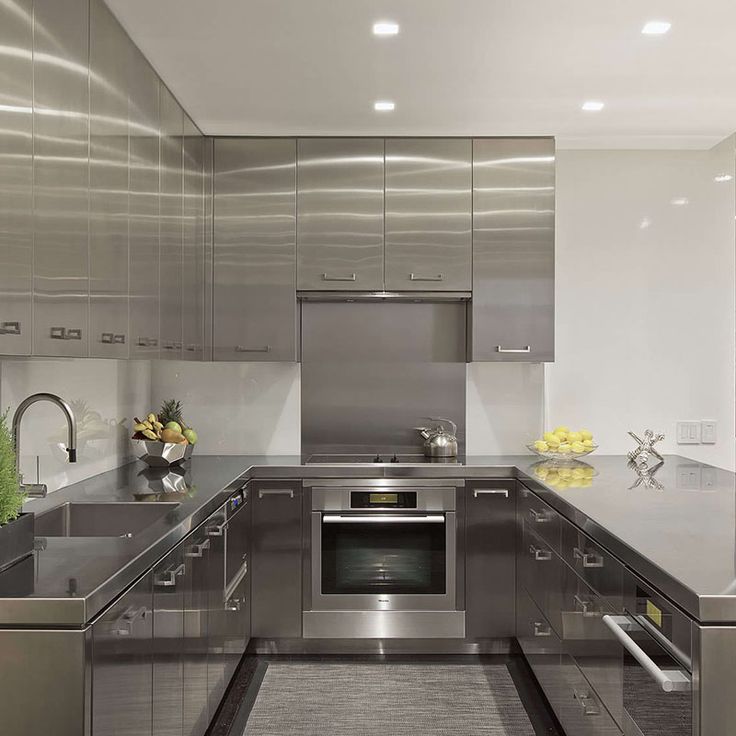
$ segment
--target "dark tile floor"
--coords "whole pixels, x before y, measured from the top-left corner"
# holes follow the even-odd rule
[[[489,664],[506,664],[537,736],[564,736],[564,732],[555,718],[539,686],[523,656],[515,655],[456,656],[380,655],[363,656],[347,655],[245,655],[207,736],[242,736],[248,717],[269,662],[282,661],[336,662],[340,661],[428,663],[432,662],[462,664],[484,663]]]

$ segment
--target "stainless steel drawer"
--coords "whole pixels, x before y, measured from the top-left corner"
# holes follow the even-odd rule
[[[597,695],[619,724],[623,721],[623,648],[603,621],[603,616],[614,612],[601,597],[568,567],[563,565],[561,603],[561,610],[550,620],[561,621],[561,628],[558,632],[562,640],[563,652],[572,658],[595,690]]]
[[[568,521],[562,517],[561,522],[561,555],[564,561],[573,568],[578,575],[582,578],[616,611],[620,611],[623,604],[623,582],[624,566],[606,550]]]
[[[555,552],[560,552],[561,517],[558,513],[528,489],[522,487],[519,498],[518,510],[519,518],[532,527],[535,533],[549,543]]]
[[[521,547],[518,554],[518,569],[519,579],[537,606],[544,614],[557,632],[561,632],[560,612],[562,605],[560,598],[564,566],[560,558],[552,551],[551,546],[535,534],[530,527],[529,523],[525,520],[522,528]]]

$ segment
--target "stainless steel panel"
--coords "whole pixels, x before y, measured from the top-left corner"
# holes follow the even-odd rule
[[[331,304],[313,302],[302,304],[302,449],[305,454],[338,452],[422,452],[423,438],[414,428],[423,425],[430,416],[448,417],[457,423],[460,454],[464,450],[466,373],[465,358],[465,307],[460,303],[424,304],[359,303]]]
[[[548,543],[555,552],[560,553],[561,535],[561,516],[547,504],[526,488],[521,487],[519,495],[518,515],[534,532]]]
[[[215,714],[227,686],[226,673],[227,660],[225,654],[228,632],[228,614],[225,607],[225,590],[226,586],[225,571],[226,535],[227,517],[224,504],[206,521],[205,532],[210,542],[207,558],[208,633],[208,654],[207,669],[208,707],[210,718]]]
[[[515,138],[473,140],[473,294],[472,317],[472,361],[554,361],[554,253],[555,231],[555,145],[553,139]]]
[[[385,289],[427,291],[470,290],[472,284],[472,143],[470,139],[401,138],[385,140]]]
[[[215,360],[258,361],[297,361],[296,250],[296,142],[292,139],[216,139],[215,144],[214,207],[214,354]]]
[[[253,527],[251,584],[252,592],[252,635],[256,637],[283,638],[302,636],[302,489],[299,483],[271,481],[252,483],[252,519]],[[294,495],[281,493],[284,489],[292,490]]]
[[[693,696],[694,714],[693,736],[719,736],[730,732],[736,720],[736,700],[733,696],[733,669],[736,658],[736,626],[705,626],[693,625],[693,633],[695,654],[693,676],[694,691]]]
[[[178,359],[182,357],[183,347],[183,323],[182,318],[183,296],[182,292],[183,280],[183,137],[184,115],[180,106],[167,88],[161,84],[160,93],[161,132],[160,147],[160,251],[161,256],[160,273],[160,323],[161,357],[167,359]]]
[[[129,299],[130,324],[128,341],[131,358],[158,358],[160,349],[159,326],[159,280],[160,250],[159,235],[160,195],[159,190],[160,122],[159,103],[160,83],[158,77],[141,53],[131,43],[129,47],[130,70],[129,129],[129,236],[130,262]]]
[[[30,355],[32,344],[32,262],[33,258],[32,181],[33,170],[32,115],[33,68],[32,63],[33,20],[32,0],[14,0],[14,2],[0,4],[0,47],[5,49],[0,67],[0,354]]]
[[[182,286],[183,360],[202,360],[204,356],[204,261],[205,257],[204,240],[204,185],[203,170],[204,162],[203,137],[192,121],[185,114],[184,121],[183,160],[183,255]]]
[[[467,635],[471,637],[509,637],[515,634],[516,535],[516,482],[485,480],[469,482],[466,492],[466,529],[465,564],[466,586],[466,619]]]
[[[518,551],[518,568],[519,580],[536,605],[544,614],[559,635],[562,631],[561,614],[562,602],[561,604],[563,572],[564,565],[548,544],[532,532],[528,523],[524,521],[522,527],[521,545]]]
[[[354,480],[342,479],[335,481],[327,479],[308,480],[303,483],[304,487],[311,487],[311,510],[341,511],[350,509],[350,493],[354,490],[368,491],[373,490],[385,493],[400,491],[413,491],[417,493],[415,511],[454,511],[457,507],[457,488],[461,488],[466,484],[461,480],[398,480],[381,478],[373,480]]]
[[[78,736],[89,733],[90,692],[88,667],[92,649],[90,630],[40,630],[0,629],[0,649],[3,663],[0,669],[0,707],[2,711],[2,729],[4,734],[21,735],[52,734],[56,736]]]
[[[304,639],[393,639],[416,638],[430,639],[439,638],[463,638],[465,634],[465,611],[305,611],[303,615]]]
[[[128,239],[128,167],[129,149],[128,101],[130,74],[129,38],[103,0],[90,0],[90,122],[90,200],[89,241],[90,339],[89,352],[91,357],[126,358],[129,352],[128,315],[128,274],[129,262]]]
[[[384,190],[384,139],[345,138],[341,139],[298,139],[297,210],[298,225],[297,244],[298,272],[297,281],[299,290],[383,290]]]
[[[34,355],[83,356],[88,355],[88,320],[89,280],[88,276],[89,160],[88,0],[34,0],[34,281]]]
[[[204,360],[213,360],[213,320],[214,258],[213,248],[214,170],[214,139],[210,137],[204,137],[203,148],[204,212]]]
[[[152,575],[148,574],[121,597],[109,609],[93,626],[93,674],[92,731],[95,736],[150,736],[152,729],[153,686],[152,676],[153,670],[152,644],[153,622]]]

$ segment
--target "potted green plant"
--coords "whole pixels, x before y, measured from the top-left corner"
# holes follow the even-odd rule
[[[0,418],[0,571],[32,553],[34,544],[34,518],[32,513],[21,513],[25,496],[21,488],[16,467],[16,456],[12,434],[8,425],[8,410]]]

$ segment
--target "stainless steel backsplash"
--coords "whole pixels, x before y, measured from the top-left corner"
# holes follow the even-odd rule
[[[323,453],[421,452],[423,440],[413,427],[424,425],[429,417],[439,416],[454,420],[458,426],[459,452],[465,451],[466,346],[466,304],[458,302],[436,303],[396,303],[378,302],[303,302],[302,307],[302,450],[304,454]]]

